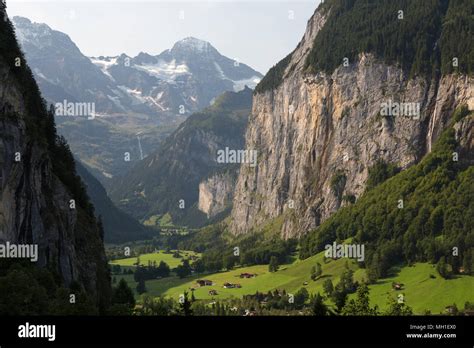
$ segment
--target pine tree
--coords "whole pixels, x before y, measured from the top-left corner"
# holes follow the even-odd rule
[[[326,279],[323,283],[323,289],[325,296],[329,298],[330,297],[332,296],[334,289],[333,283],[332,283],[331,279]]]
[[[127,307],[127,308],[131,310],[135,305],[135,299],[132,291],[125,280],[122,278],[119,282],[118,286],[117,287],[113,289],[112,303],[114,304],[123,305]]]
[[[371,308],[370,305],[369,294],[369,290],[368,285],[364,283],[359,286],[357,290],[357,299],[351,299],[344,307],[341,311],[343,315],[350,315],[367,316],[378,315],[378,310],[377,306]]]
[[[322,268],[320,263],[317,263],[316,266],[313,266],[311,272],[311,279],[314,281],[318,279],[322,274]]]
[[[147,291],[145,283],[145,280],[142,278],[141,278],[138,283],[136,289],[137,293],[141,295]]]
[[[294,297],[294,303],[296,307],[296,308],[300,308],[304,306],[305,302],[308,300],[309,296],[309,294],[306,288],[303,287],[298,290]]]
[[[314,298],[313,299],[311,304],[312,314],[316,316],[324,316],[328,315],[328,308],[324,303],[324,301],[322,297],[319,292],[318,292]]]
[[[193,313],[192,309],[191,308],[191,303],[188,298],[188,293],[185,291],[179,305],[179,311],[181,315],[187,316],[191,316]]]
[[[388,302],[388,307],[386,311],[382,314],[389,316],[409,316],[413,315],[413,312],[411,308],[404,303],[400,303],[396,300],[390,296],[389,295]]]
[[[436,268],[438,272],[441,276],[442,277],[446,279],[450,278],[450,273],[449,266],[446,262],[446,258],[444,256],[442,257],[441,257],[437,264]]]
[[[269,272],[277,272],[279,267],[278,260],[276,256],[271,256],[269,266]]]
[[[336,306],[338,312],[340,312],[343,308],[345,306],[347,299],[347,292],[343,291],[343,289],[338,289],[337,285],[336,288],[332,295],[332,299]]]

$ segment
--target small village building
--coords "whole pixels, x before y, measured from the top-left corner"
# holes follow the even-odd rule
[[[226,283],[223,284],[223,287],[227,289],[238,288],[239,288],[243,287],[239,284],[235,284],[226,282]]]
[[[392,282],[392,286],[393,290],[402,290],[404,285],[405,284],[399,283],[394,282],[393,284]]]
[[[246,309],[245,312],[244,316],[255,316],[256,314],[257,313],[253,310]]]
[[[447,306],[445,307],[445,311],[449,314],[455,314],[457,313],[457,309],[456,307],[451,305],[452,306]]]
[[[196,282],[200,287],[205,286],[212,286],[213,284],[214,283],[210,280],[204,279],[200,280],[197,280]]]

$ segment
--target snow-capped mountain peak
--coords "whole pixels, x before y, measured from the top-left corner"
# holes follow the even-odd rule
[[[175,43],[172,48],[157,55],[141,52],[134,57],[123,53],[117,56],[85,57],[70,38],[65,34],[54,30],[45,24],[33,23],[27,18],[15,17],[13,21],[16,27],[17,35],[46,98],[53,102],[74,98],[80,100],[95,101],[98,113],[106,114],[115,113],[144,113],[148,115],[154,114],[165,117],[172,115],[180,115],[184,116],[208,106],[214,98],[226,91],[241,90],[245,84],[252,88],[257,84],[262,75],[248,66],[221,55],[209,42],[192,37],[187,37]]]
[[[185,51],[198,53],[202,53],[217,52],[217,51],[209,42],[192,37],[187,37],[177,42],[176,42],[171,50],[171,52]]]
[[[141,52],[133,58],[123,54],[117,57],[106,57],[90,58],[92,62],[102,70],[110,79],[119,84],[119,89],[129,94],[135,100],[139,98],[154,107],[159,104],[158,111],[164,110],[174,112],[178,109],[184,110],[187,114],[207,106],[216,96],[225,91],[241,91],[246,84],[253,89],[260,80],[262,75],[244,64],[237,62],[222,55],[208,42],[192,37],[187,37],[175,43],[172,48],[164,51],[160,54],[155,56],[145,52]]]

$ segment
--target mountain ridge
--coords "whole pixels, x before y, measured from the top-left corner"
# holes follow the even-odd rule
[[[102,183],[107,189],[111,178],[125,173],[139,160],[159,147],[163,139],[191,114],[210,105],[214,99],[226,91],[242,90],[246,84],[256,86],[255,78],[260,78],[261,74],[242,63],[234,61],[222,55],[214,48],[209,50],[209,55],[189,50],[188,54],[181,49],[186,46],[182,43],[155,56],[143,52],[134,58],[123,54],[113,57],[85,57],[67,35],[52,29],[46,25],[34,23],[25,18],[13,17],[19,38],[43,94],[49,103],[89,103],[95,106],[95,118],[57,116],[58,130],[66,137],[74,153]],[[129,161],[124,160],[125,154],[129,154]]]
[[[231,201],[229,193],[233,185],[227,185],[228,180],[237,177],[238,164],[217,163],[217,150],[226,148],[239,149],[243,148],[243,135],[251,105],[252,90],[247,87],[239,92],[226,92],[218,98],[212,106],[192,115],[175,130],[164,142],[160,148],[135,166],[126,176],[114,179],[110,195],[115,203],[124,210],[141,220],[170,213],[175,224],[197,227],[210,222],[204,214],[211,218],[229,208]],[[205,185],[210,189],[205,193],[211,196],[219,195],[219,207],[213,206],[212,210],[202,206],[209,206],[202,201],[204,192],[200,191],[200,184]],[[215,192],[211,187],[219,187],[219,192]]]

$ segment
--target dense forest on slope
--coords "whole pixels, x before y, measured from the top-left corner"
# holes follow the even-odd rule
[[[472,166],[472,154],[464,152],[456,141],[453,123],[461,121],[472,122],[473,114],[464,106],[455,112],[451,126],[446,129],[435,145],[432,151],[418,164],[390,178],[383,183],[368,190],[355,204],[341,209],[301,241],[300,258],[306,258],[324,249],[324,245],[352,237],[354,242],[364,244],[366,248],[365,266],[372,281],[386,276],[391,267],[401,263],[408,264],[423,262],[440,263],[446,276],[458,273],[474,273],[474,190],[474,166]],[[388,173],[378,175],[373,173],[373,177],[382,177]],[[385,171],[384,166],[379,166],[379,171]]]
[[[319,10],[328,16],[326,23],[316,37],[311,51],[305,60],[308,73],[326,72],[331,73],[343,63],[344,58],[349,58],[349,63],[353,63],[361,52],[371,53],[389,64],[398,64],[409,76],[423,75],[428,77],[443,74],[458,73],[473,74],[474,68],[474,4],[471,0],[430,0],[422,1],[400,0],[329,0],[320,5]],[[281,83],[286,69],[291,59],[291,54],[272,68],[254,90],[259,93],[278,87]],[[453,65],[454,58],[458,58],[458,66]]]
[[[277,87],[282,81],[284,73],[290,62],[292,57],[292,52],[282,60],[272,67],[262,79],[255,89],[255,93],[262,93],[273,88]]]
[[[437,74],[441,69],[443,74],[455,72],[468,73],[474,72],[474,60],[470,59],[474,53],[474,44],[472,38],[474,34],[474,22],[472,18],[474,3],[468,0],[431,0],[421,1],[399,0],[334,0],[328,8],[330,12],[328,21],[316,38],[311,52],[307,59],[307,67],[314,72],[322,70],[331,73],[340,65],[346,56],[352,63],[360,52],[370,52],[390,64],[399,64],[401,68],[412,76]],[[456,56],[459,60],[459,68],[454,68],[452,62]]]

